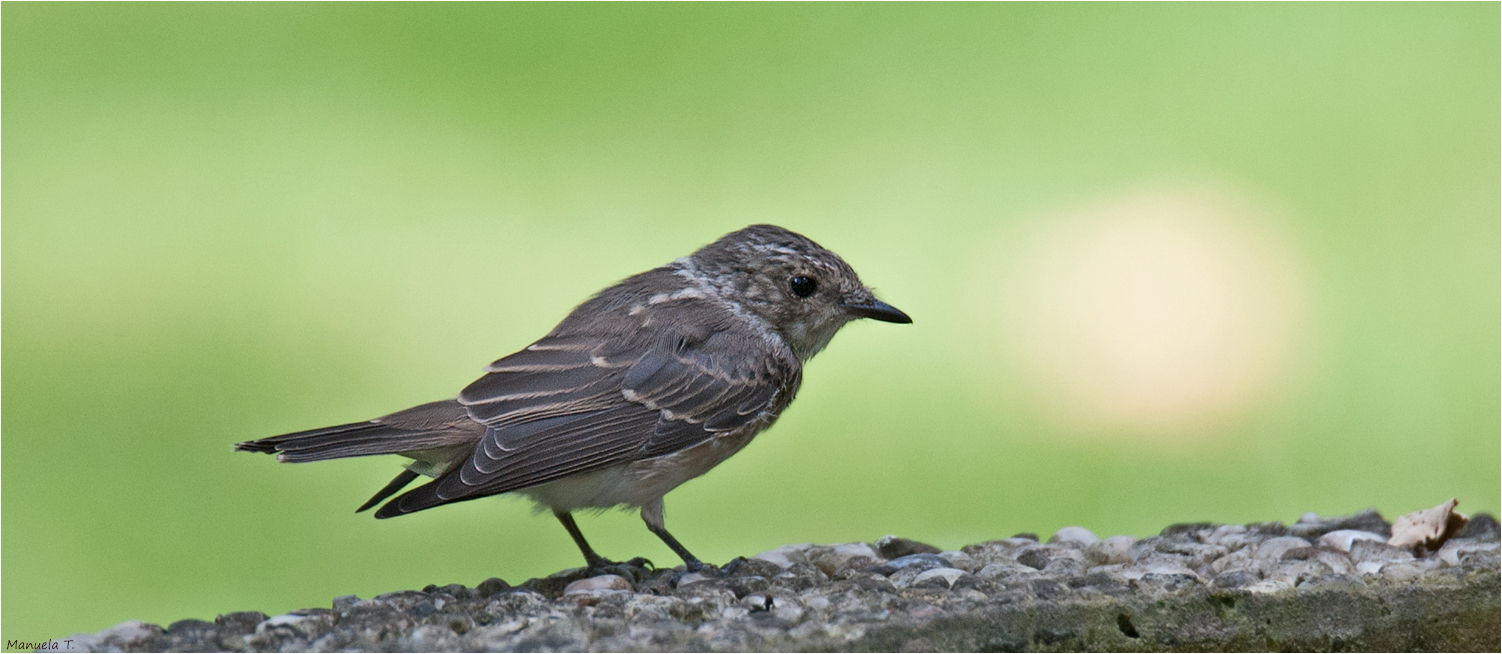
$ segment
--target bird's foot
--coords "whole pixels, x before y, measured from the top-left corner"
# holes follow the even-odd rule
[[[621,576],[635,583],[647,577],[656,569],[650,560],[643,557],[637,557],[625,562],[617,562],[603,557],[589,561],[586,570],[586,576],[597,576],[611,574]]]
[[[733,576],[748,560],[745,556],[738,556],[719,568],[719,572],[720,576]]]

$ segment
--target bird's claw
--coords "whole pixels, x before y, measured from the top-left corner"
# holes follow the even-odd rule
[[[621,576],[635,583],[640,581],[657,568],[649,559],[642,557],[636,557],[625,562],[617,562],[603,557],[595,561],[591,561],[586,569],[586,575],[590,577],[611,574]]]
[[[727,576],[734,575],[739,568],[749,560],[743,556],[738,556],[719,568],[719,572],[720,576]]]

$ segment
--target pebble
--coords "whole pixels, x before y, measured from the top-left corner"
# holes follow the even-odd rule
[[[1290,535],[1307,538],[1316,538],[1331,531],[1344,530],[1358,530],[1372,532],[1386,537],[1390,536],[1392,525],[1373,509],[1368,509],[1359,513],[1342,516],[1320,516],[1314,513],[1305,513],[1297,523],[1286,528]]]
[[[1450,565],[1460,565],[1460,555],[1465,552],[1480,551],[1496,551],[1500,548],[1498,542],[1486,542],[1469,539],[1451,539],[1435,555],[1438,559]]]
[[[564,588],[564,594],[585,593],[606,590],[632,590],[633,586],[629,581],[618,575],[608,574],[578,580],[570,583]],[[691,573],[684,578],[697,574],[698,573]],[[684,581],[680,580],[679,585],[684,585]]]
[[[756,554],[752,558],[772,563],[782,568],[787,568],[798,562],[807,562],[806,551],[813,546],[807,543],[783,546]]]
[[[1137,580],[1149,575],[1180,575],[1195,576],[1195,571],[1171,561],[1152,561],[1123,566],[1118,574],[1126,580]]]
[[[1024,551],[1018,555],[1017,561],[1022,564],[1035,569],[1042,570],[1046,568],[1050,561],[1050,558],[1046,552],[1040,548],[1031,548]]]
[[[1320,551],[1310,559],[1323,564],[1331,570],[1334,574],[1341,575],[1350,575],[1356,572],[1354,565],[1350,559],[1342,553],[1330,551]]]
[[[935,568],[923,572],[917,575],[913,580],[911,585],[919,585],[930,580],[941,580],[946,588],[952,587],[957,580],[963,577],[970,576],[965,571],[954,568]]]
[[[1375,561],[1379,562],[1411,560],[1415,558],[1411,550],[1389,546],[1385,541],[1375,542],[1364,540],[1356,540],[1351,543],[1349,555],[1354,562]]]
[[[953,567],[950,562],[937,554],[912,554],[893,559],[880,567],[885,568],[890,568],[894,571],[911,568],[916,568],[921,571],[937,568]]]
[[[1010,580],[1022,578],[1036,578],[1041,576],[1041,572],[1037,569],[1013,561],[988,564],[975,574],[978,578],[990,580]]]
[[[129,620],[113,626],[97,634],[97,640],[112,640],[126,642],[137,640],[165,632],[159,626],[136,620]]]
[[[1381,577],[1391,581],[1405,581],[1414,579],[1422,575],[1426,568],[1415,561],[1394,561],[1383,564],[1380,570]]]
[[[758,593],[747,595],[742,598],[740,603],[750,611],[754,612],[761,611],[769,611],[773,608],[775,604],[773,599],[763,594]]]
[[[1321,562],[1310,560],[1293,560],[1281,562],[1265,572],[1265,578],[1286,582],[1292,587],[1309,580],[1333,573],[1331,569]]]
[[[972,573],[979,569],[981,561],[962,551],[945,551],[937,555],[949,562],[952,567],[957,568]]]
[[[869,544],[861,542],[829,546],[814,546],[804,551],[804,557],[827,575],[832,575],[837,571],[854,563],[875,564],[883,558]]]
[[[1472,538],[1485,541],[1498,541],[1502,536],[1502,531],[1496,518],[1487,514],[1478,514],[1473,516],[1465,528],[1458,536],[1458,538]]]
[[[677,582],[677,587],[682,588],[697,583],[715,580],[717,577],[711,576],[697,572],[685,573]],[[630,590],[629,582],[627,587],[620,590]]]
[[[1233,542],[1241,542],[1245,540],[1246,535],[1250,530],[1244,525],[1220,525],[1211,531],[1206,540],[1210,542],[1223,545]]]
[[[361,601],[359,597],[355,595],[346,595],[335,598],[332,603],[334,610],[340,613],[344,613],[348,611]]]
[[[914,554],[938,554],[942,550],[931,545],[893,535],[887,535],[875,541],[875,549],[884,558],[892,559]]]
[[[1032,540],[1010,538],[990,541],[965,547],[960,550],[973,558],[976,564],[982,567],[988,564],[1003,561],[1015,561],[1016,555],[1025,548],[1037,546],[1037,542]]]
[[[1192,572],[1185,571],[1170,573],[1150,572],[1133,581],[1132,588],[1150,595],[1159,595],[1174,593],[1201,585],[1199,580]]]
[[[493,577],[487,579],[476,586],[476,590],[479,597],[485,598],[510,588],[510,584],[499,578]]]
[[[1058,530],[1053,537],[1049,539],[1049,543],[1054,543],[1058,542],[1067,543],[1074,543],[1087,547],[1101,542],[1101,539],[1091,531],[1085,528],[1076,526],[1069,526]]]
[[[1087,559],[1098,565],[1115,564],[1131,563],[1130,548],[1138,542],[1138,538],[1128,535],[1116,535],[1108,538],[1086,549]]]
[[[1363,575],[1374,575],[1379,574],[1385,563],[1377,561],[1364,561],[1356,564],[1356,568],[1357,572]]]
[[[1350,552],[1352,543],[1357,540],[1364,540],[1385,543],[1387,539],[1375,533],[1357,530],[1344,529],[1328,532],[1319,537],[1317,542],[1321,545],[1335,548],[1345,552]]]
[[[1241,569],[1256,571],[1261,571],[1255,552],[1256,549],[1254,545],[1232,551],[1210,563],[1206,570],[1208,574],[1217,575],[1225,571]]]
[[[1256,551],[1256,556],[1259,562],[1265,569],[1275,566],[1279,561],[1283,560],[1283,556],[1286,552],[1299,548],[1311,548],[1311,543],[1303,538],[1288,536],[1268,539],[1257,546]]]
[[[334,624],[336,613],[322,609],[311,609],[271,617],[256,626],[254,634],[263,639],[277,639],[292,638],[310,641],[318,637],[321,633]]]
[[[1213,579],[1213,585],[1218,588],[1225,588],[1232,589],[1246,587],[1258,582],[1260,579],[1256,573],[1248,570],[1233,570],[1221,573]]]

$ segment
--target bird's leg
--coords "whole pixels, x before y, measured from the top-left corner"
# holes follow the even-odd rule
[[[614,564],[597,554],[588,543],[569,512],[558,512],[554,515],[563,525],[581,551],[586,560],[587,564],[590,568],[602,567]]]
[[[682,558],[689,572],[699,572],[711,567],[704,563],[692,554],[665,529],[664,522],[664,507],[662,499],[658,499],[641,507],[641,515],[649,530],[657,536],[677,554]]]
[[[644,558],[639,557],[623,564],[605,558],[597,554],[587,542],[572,516],[570,512],[555,512],[555,516],[563,525],[581,551],[587,563],[587,568],[591,571],[606,571],[623,565],[637,567],[651,566],[651,562]]]

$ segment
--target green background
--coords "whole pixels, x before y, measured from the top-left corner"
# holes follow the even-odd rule
[[[351,512],[397,470],[394,458],[292,466],[229,450],[234,441],[367,418],[457,393],[487,362],[530,343],[593,291],[755,221],[784,224],[839,252],[915,325],[854,324],[807,369],[802,395],[780,423],[735,459],[668,496],[668,526],[699,556],[715,563],[792,542],[850,542],[896,533],[947,547],[1077,523],[1102,534],[1152,534],[1174,520],[1293,521],[1303,512],[1346,513],[1374,505],[1390,517],[1459,496],[1463,510],[1496,512],[1499,504],[1499,13],[1497,4],[1268,5],[115,5],[3,5],[3,639],[41,640],[136,619],[162,623],[242,609],[277,613],[359,595],[500,576],[514,583],[580,563],[563,529],[516,499],[484,499],[385,522]],[[1276,205],[1311,292],[1295,391],[1185,440],[1070,434],[1026,403],[985,391],[1001,382],[975,362],[987,329],[971,277],[985,246],[1029,217],[1145,184],[1201,179],[1234,185]],[[677,562],[633,514],[612,513],[580,520],[602,554]]]

